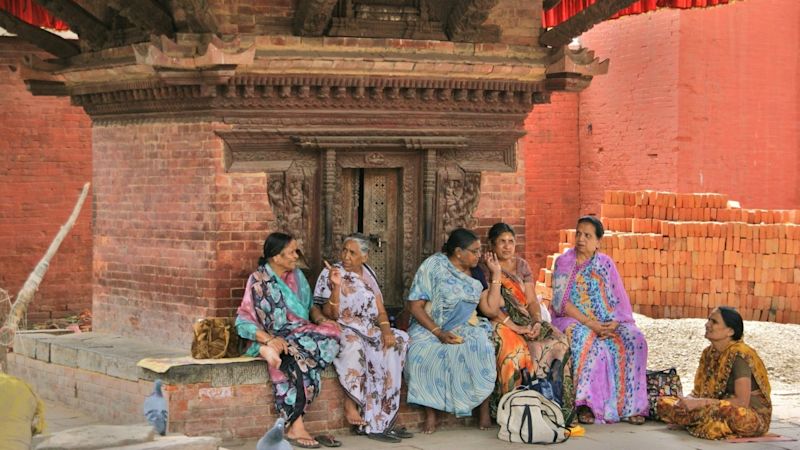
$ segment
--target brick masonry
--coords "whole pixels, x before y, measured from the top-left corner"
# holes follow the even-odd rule
[[[0,41],[0,154],[0,286],[14,296],[42,257],[60,228],[70,215],[84,183],[91,180],[91,121],[81,108],[71,106],[67,98],[35,97],[28,92],[19,76],[21,56],[38,52],[35,48],[15,38],[3,37]],[[75,315],[91,307],[91,268],[92,248],[91,225],[92,201],[89,197],[76,223],[51,262],[48,272],[28,312],[27,319],[31,323]]]

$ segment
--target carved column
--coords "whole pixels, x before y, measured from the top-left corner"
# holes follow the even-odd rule
[[[455,165],[449,165],[438,170],[438,180],[440,187],[439,206],[436,213],[442,218],[438,230],[441,242],[445,242],[449,232],[458,227],[471,228],[475,226],[475,220],[473,216],[479,201],[481,176],[481,172],[468,172]]]
[[[324,257],[331,259],[334,252],[333,244],[334,226],[334,206],[336,190],[336,151],[331,149],[327,149],[323,151],[322,160],[322,186],[324,203],[323,208],[323,253]]]
[[[424,155],[423,168],[423,206],[424,214],[423,237],[423,257],[427,257],[436,251],[435,244],[434,226],[435,220],[434,210],[436,182],[437,153],[436,150],[427,149]]]

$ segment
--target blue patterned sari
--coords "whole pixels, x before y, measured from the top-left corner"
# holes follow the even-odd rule
[[[456,268],[443,253],[437,253],[425,260],[415,274],[408,301],[421,300],[429,302],[426,310],[438,326],[463,338],[463,344],[442,344],[431,332],[414,320],[409,329],[410,342],[405,370],[405,376],[408,388],[407,402],[454,414],[459,417],[468,416],[493,390],[496,377],[494,346],[490,338],[491,328],[487,320],[482,318],[474,326],[469,320],[478,305],[483,288],[480,281],[467,275]]]

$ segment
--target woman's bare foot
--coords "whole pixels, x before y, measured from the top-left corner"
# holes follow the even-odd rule
[[[305,428],[302,416],[300,416],[294,421],[286,431],[285,436],[287,439],[294,440],[306,446],[312,446],[319,445],[318,441],[311,436]]]
[[[349,424],[359,426],[367,425],[359,412],[358,407],[354,400],[346,396],[344,404],[345,417]]]
[[[483,401],[479,407],[479,426],[478,424],[480,430],[486,430],[492,427],[491,417],[490,416],[490,401],[488,397],[487,399]]]
[[[435,432],[437,427],[437,414],[435,409],[430,408],[426,407],[425,409],[426,415],[425,422],[423,425],[422,432],[425,434],[431,434]]]

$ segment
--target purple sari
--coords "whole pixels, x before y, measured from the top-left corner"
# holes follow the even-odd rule
[[[576,393],[575,406],[589,406],[598,423],[613,423],[629,416],[648,416],[648,403],[646,379],[647,345],[644,336],[635,324],[630,303],[621,279],[611,258],[599,252],[582,264],[578,266],[574,249],[570,249],[556,260],[553,281],[553,309],[555,314],[553,325],[566,334],[570,341]],[[587,317],[602,322],[617,321],[620,325],[613,338],[601,339],[591,329],[566,315],[566,303],[571,304]]]

